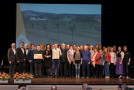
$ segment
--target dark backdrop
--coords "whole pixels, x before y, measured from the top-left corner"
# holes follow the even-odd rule
[[[0,5],[1,13],[0,12],[1,18],[1,25],[0,29],[1,35],[0,56],[0,60],[5,59],[7,55],[7,51],[8,49],[11,45],[11,43],[16,41],[16,3],[58,3],[56,4],[63,3],[71,4],[73,3],[80,4],[78,3],[87,4],[102,4],[102,45],[105,46],[111,46],[115,45],[118,46],[122,46],[126,45],[128,46],[128,50],[132,53],[132,60],[133,58],[133,52],[134,54],[133,45],[134,45],[133,42],[132,29],[130,28],[131,14],[132,10],[131,12],[128,11],[129,7],[128,3],[126,1],[124,4],[122,0],[4,0],[6,1],[1,1]]]

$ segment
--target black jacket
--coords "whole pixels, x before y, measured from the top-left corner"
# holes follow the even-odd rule
[[[62,56],[60,58],[61,63],[62,62],[66,62],[67,60],[67,49],[63,49],[65,50],[61,49]]]
[[[24,48],[24,55],[20,47],[18,49],[17,47],[16,53],[16,57],[17,61],[23,62],[24,60],[25,58],[26,60],[26,52]]]
[[[16,53],[15,55],[12,48],[9,48],[8,51],[7,55],[8,59],[8,61],[14,62],[15,60],[16,62]],[[16,50],[16,49],[15,48],[15,50]]]

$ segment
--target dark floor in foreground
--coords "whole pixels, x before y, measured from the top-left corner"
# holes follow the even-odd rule
[[[123,83],[130,84],[134,84],[134,79],[124,79],[112,78],[108,79],[102,78],[63,78],[59,77],[61,78],[34,78],[32,79],[32,83],[30,84],[81,84],[85,83],[92,84],[125,84]],[[10,81],[9,79],[9,84],[15,83],[14,82],[14,81],[12,78]]]

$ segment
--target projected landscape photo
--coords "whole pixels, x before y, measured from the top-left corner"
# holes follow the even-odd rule
[[[56,13],[55,14],[56,10],[53,12],[48,12],[45,10],[44,12],[40,10],[36,10],[30,9],[32,10],[25,9],[23,10],[20,4],[21,13],[22,17],[22,21],[24,25],[25,35],[25,36],[20,33],[18,33],[22,35],[17,35],[19,39],[17,42],[25,40],[24,42],[27,43],[33,43],[36,45],[41,44],[39,43],[48,44],[46,43],[52,44],[56,43],[59,44],[63,43],[68,44],[74,44],[78,45],[83,44],[93,44],[93,45],[97,44],[101,44],[101,12],[100,14],[90,13],[88,14],[84,13],[73,13],[70,9],[70,13],[60,12],[61,13]],[[73,7],[72,5],[71,7]],[[45,5],[44,6],[45,8]],[[60,8],[60,5],[59,6]],[[74,6],[75,8],[75,5]]]

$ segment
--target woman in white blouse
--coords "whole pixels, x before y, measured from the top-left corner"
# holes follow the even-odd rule
[[[115,74],[115,70],[116,58],[116,52],[115,54],[114,50],[112,46],[110,49],[111,60],[110,67],[110,77],[113,78],[114,78]]]

